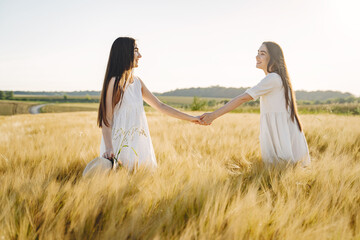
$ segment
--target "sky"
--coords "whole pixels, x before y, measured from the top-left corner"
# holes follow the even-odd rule
[[[352,0],[238,0],[234,1],[194,0],[170,1],[161,0],[101,1],[65,0],[61,1],[41,0],[28,1],[22,0],[0,0],[0,90],[53,91],[101,90],[110,49],[113,42],[119,36],[135,37],[142,57],[134,74],[140,77],[149,89],[154,92],[163,92],[180,88],[205,87],[218,85],[228,87],[252,87],[264,77],[264,71],[255,68],[257,50],[263,41],[275,41],[282,47],[294,90],[334,90],[351,93],[360,97],[360,78],[358,72],[360,53],[360,1]]]

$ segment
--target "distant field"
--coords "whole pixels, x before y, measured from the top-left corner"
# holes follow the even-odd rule
[[[41,113],[47,113],[76,112],[81,112],[98,111],[99,104],[97,103],[68,103],[64,104],[58,103],[60,104],[51,104],[47,105],[40,109]],[[145,112],[150,112],[157,111],[152,108],[153,107],[148,106],[144,106]]]
[[[50,96],[42,95],[14,95],[13,100],[22,101],[39,101],[53,103],[70,103],[68,102],[75,103],[94,103],[99,102],[99,96],[75,96],[61,95],[53,96],[55,95]]]
[[[39,104],[39,102],[24,102],[18,101],[4,100],[0,100],[0,115],[8,115],[23,114],[27,114],[29,113],[29,109],[31,106]]]
[[[158,96],[159,99],[164,102],[168,104],[182,105],[185,104],[191,104],[193,100],[193,97],[170,96]],[[62,95],[54,96],[34,95],[14,95],[15,99],[19,99],[21,98],[30,100],[34,99],[53,100],[64,100],[64,96]],[[81,100],[90,99],[94,100],[99,100],[100,96],[66,96],[65,98],[69,100],[75,100],[73,99]],[[208,100],[213,100],[220,101],[225,99],[227,98],[203,98],[201,99]]]
[[[360,103],[345,103],[341,104],[331,104],[311,105],[298,105],[298,111],[303,114],[319,114],[326,113],[335,114],[356,115],[360,115]]]
[[[42,108],[41,111],[43,113],[66,112],[87,111],[97,111],[98,109],[99,103],[58,103],[54,104],[50,104]],[[160,96],[159,99],[163,102],[174,107],[181,108],[186,108],[186,105],[190,105],[193,101],[193,97],[188,97],[166,96]],[[211,98],[201,98],[208,101],[213,100],[220,101],[225,99]],[[146,111],[150,110],[151,111],[149,107],[145,107]]]
[[[163,102],[167,104],[174,105],[178,105],[191,104],[193,101],[194,97],[190,97],[172,96],[158,96],[159,99]],[[209,100],[214,100],[218,102],[222,101],[223,100],[230,100],[226,98],[201,98],[202,100],[211,101]]]
[[[97,111],[98,109],[99,104],[97,103],[61,103],[57,104],[51,104],[47,105],[40,109],[41,113],[51,113],[66,112],[70,112],[89,111]]]
[[[50,103],[41,109],[42,113],[72,112],[83,111],[97,111],[99,104],[97,98],[86,96],[68,96],[66,99],[62,96],[20,95],[16,95],[15,98],[19,99],[24,96],[26,100],[22,101],[1,101],[0,110],[0,115],[10,115],[28,113],[28,108],[32,105],[44,103]],[[299,113],[304,114],[325,114],[323,113],[332,114],[360,115],[360,103],[342,103],[320,104],[307,104],[300,101],[298,105]],[[173,107],[183,110],[191,110],[190,106],[193,102],[194,97],[164,96],[157,97],[163,102]],[[213,105],[207,104],[202,108],[197,110],[206,111],[212,111],[222,106],[224,100],[229,100],[231,99],[219,98],[201,98],[201,101],[213,102]],[[232,111],[238,113],[259,113],[259,102],[249,102]],[[153,109],[146,105],[145,108],[146,111],[153,111]]]
[[[52,96],[46,95],[14,95],[14,98],[25,98],[30,100],[35,98],[50,99],[64,99],[64,95],[50,95]],[[85,99],[89,98],[94,99],[98,99],[101,97],[99,96],[70,96],[66,95],[67,98],[70,99]]]
[[[343,104],[334,104],[312,105],[299,105],[297,106],[299,114],[328,114],[349,115],[360,115],[360,104],[356,103],[345,103]],[[260,109],[259,106],[248,106],[244,105],[239,107],[232,111],[232,112],[237,113],[260,113]]]

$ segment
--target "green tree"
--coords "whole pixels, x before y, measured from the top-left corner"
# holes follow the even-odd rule
[[[205,106],[207,103],[207,101],[205,100],[201,100],[199,97],[195,96],[194,95],[193,101],[191,105],[191,110],[194,111],[203,110]]]
[[[0,91],[0,99],[4,99],[5,95],[3,91]]]
[[[63,95],[63,99],[66,100],[68,99],[68,97],[65,93],[65,95]]]
[[[208,101],[207,105],[210,107],[212,107],[216,105],[216,100],[213,99],[213,100]]]
[[[352,96],[347,98],[346,99],[347,104],[348,103],[352,103],[356,101],[356,98]]]
[[[345,103],[347,101],[343,98],[339,98],[338,100],[337,98],[337,102],[341,104]]]
[[[13,91],[9,91],[5,92],[5,99],[13,99],[14,96]]]

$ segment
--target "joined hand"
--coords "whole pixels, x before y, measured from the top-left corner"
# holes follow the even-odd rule
[[[191,117],[194,118],[190,121],[196,124],[202,125],[203,123],[201,119],[200,120],[200,116],[195,116],[197,117],[193,116]]]
[[[211,125],[211,124],[214,119],[212,119],[212,114],[210,113],[204,113],[204,114],[200,116],[200,119],[202,123],[202,125]]]
[[[204,113],[203,115],[199,116],[193,117],[193,120],[190,121],[196,124],[203,125],[211,125],[211,124],[213,120],[211,116],[211,113]]]

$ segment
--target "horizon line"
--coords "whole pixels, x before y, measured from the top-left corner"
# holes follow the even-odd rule
[[[101,90],[12,90],[14,89],[8,90],[0,89],[0,91],[10,91],[17,92],[15,91],[22,92],[81,92],[90,91],[97,92],[101,92]],[[182,88],[178,88],[171,90],[161,92],[157,91],[152,91],[152,93],[157,93],[161,94],[172,91],[185,89],[198,88],[210,88],[214,87],[231,88],[251,88],[249,87],[226,87],[218,85],[211,85],[213,86],[203,87],[194,87]],[[297,91],[316,92],[320,91],[321,92],[331,91],[343,93],[349,93],[355,96],[359,96],[360,98],[360,93],[358,94],[352,92],[346,91],[334,90],[330,89],[326,90],[310,90],[300,89],[298,90],[294,90],[295,92]]]

